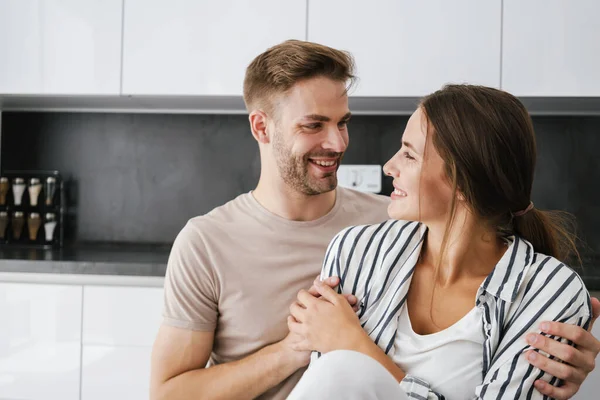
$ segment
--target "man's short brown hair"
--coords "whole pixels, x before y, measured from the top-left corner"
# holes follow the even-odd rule
[[[325,77],[336,81],[352,83],[355,79],[354,72],[354,60],[350,53],[307,41],[288,40],[269,49],[255,58],[247,68],[244,83],[244,101],[249,112],[260,107],[270,113],[274,95],[284,93],[299,81],[316,77]]]

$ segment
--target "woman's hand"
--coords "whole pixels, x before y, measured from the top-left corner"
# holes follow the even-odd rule
[[[346,298],[322,282],[317,279],[314,286],[321,297],[317,298],[304,289],[298,293],[297,301],[290,306],[291,316],[288,317],[288,330],[305,339],[296,343],[297,351],[313,350],[325,353],[335,350],[357,350],[366,342],[373,342],[360,325],[358,317]]]

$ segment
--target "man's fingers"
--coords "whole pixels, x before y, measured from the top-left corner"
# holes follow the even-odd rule
[[[547,357],[532,350],[526,353],[526,357],[529,363],[547,373],[560,379],[577,384],[581,384],[587,376],[584,372],[569,365],[552,360]]]
[[[565,382],[562,386],[558,387],[553,386],[546,382],[542,380],[537,380],[534,384],[535,388],[541,393],[551,398],[559,400],[566,400],[571,399],[578,390],[579,386],[574,384],[570,382]]]
[[[540,330],[545,333],[563,338],[573,342],[576,346],[582,350],[590,350],[596,353],[600,352],[600,342],[594,338],[592,334],[584,329],[576,325],[556,322],[544,322],[540,324]]]
[[[589,372],[593,370],[594,366],[589,364],[586,359],[580,351],[572,346],[538,334],[532,333],[527,335],[526,340],[533,347],[539,349],[567,363],[577,367],[582,368],[585,372]]]
[[[592,310],[592,320],[590,326],[588,330],[591,332],[593,325],[600,315],[600,300],[594,297],[591,298]]]

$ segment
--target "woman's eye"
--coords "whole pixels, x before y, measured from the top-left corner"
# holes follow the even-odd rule
[[[410,160],[414,160],[414,156],[413,158],[408,152],[404,152],[404,157]]]

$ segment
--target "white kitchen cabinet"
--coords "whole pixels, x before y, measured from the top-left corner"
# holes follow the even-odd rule
[[[82,339],[83,345],[124,346],[152,346],[162,320],[163,294],[163,288],[145,287],[84,286],[84,301]]]
[[[430,0],[424,1],[402,0],[321,0],[310,2],[308,14],[308,39],[351,52],[355,57],[359,82],[352,94],[359,96],[421,96],[431,93],[447,83],[469,83],[500,87],[501,23],[501,0],[480,1],[476,0]]]
[[[123,94],[164,95],[242,95],[245,69],[254,57],[273,45],[288,39],[305,39],[307,0],[227,0],[223,1],[201,0],[126,0],[125,5],[124,42],[123,49]]]
[[[122,15],[122,0],[0,0],[0,94],[26,94],[47,95],[56,94],[91,95],[120,94],[120,84]]]
[[[151,347],[144,346],[138,347],[124,347],[84,345],[82,361],[82,387],[81,400],[101,400],[112,399],[145,400],[149,399],[150,367]]]
[[[162,320],[163,288],[140,287],[84,286],[84,298],[82,341],[83,345],[82,368],[82,400],[127,399],[148,399],[151,348]]]
[[[73,286],[9,283],[0,283],[0,399],[41,400],[79,400],[80,382],[82,286]]]
[[[600,96],[600,25],[597,20],[600,13],[600,2],[596,0],[575,0],[571,1],[555,0],[504,0],[502,78],[502,88],[518,96]]]

